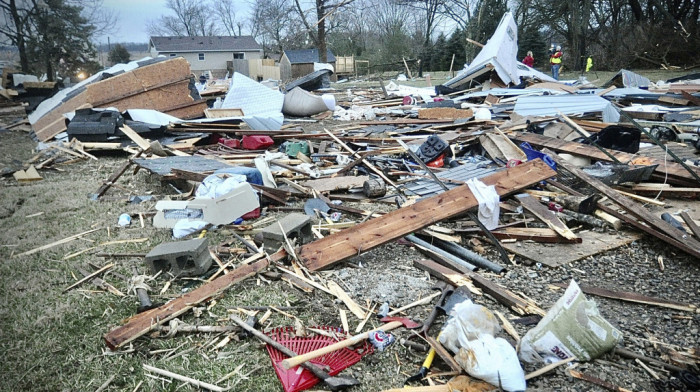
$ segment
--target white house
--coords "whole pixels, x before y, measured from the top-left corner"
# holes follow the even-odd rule
[[[263,55],[263,49],[252,36],[197,36],[193,37],[159,36],[152,36],[149,42],[149,51],[153,57],[160,55],[175,57],[180,56],[185,58],[190,64],[192,72],[197,75],[210,70],[215,76],[220,77],[230,70],[234,59],[261,59]]]

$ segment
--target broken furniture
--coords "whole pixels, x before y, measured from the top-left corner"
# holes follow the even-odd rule
[[[210,268],[212,261],[208,249],[208,238],[199,238],[185,241],[163,243],[158,245],[149,252],[145,257],[145,261],[152,273],[156,273],[160,271],[166,272],[170,271],[175,277],[192,276],[198,276],[203,274]]]

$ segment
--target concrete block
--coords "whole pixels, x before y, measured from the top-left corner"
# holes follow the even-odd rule
[[[152,273],[156,273],[161,270],[165,272],[169,271],[175,276],[181,277],[186,276],[198,276],[203,274],[208,270],[212,263],[208,248],[208,242],[207,238],[199,238],[190,240],[175,242],[163,243],[155,247],[146,255],[145,260]]]
[[[277,250],[285,243],[283,234],[280,228],[280,224],[289,239],[297,238],[297,246],[313,239],[313,235],[311,229],[311,218],[305,214],[297,213],[291,213],[281,219],[273,224],[263,229],[263,243],[265,248],[269,253]]]

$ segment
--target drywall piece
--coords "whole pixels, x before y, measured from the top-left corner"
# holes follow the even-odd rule
[[[310,270],[314,271],[331,266],[339,262],[444,219],[463,213],[478,206],[478,202],[467,186],[464,185],[399,209],[323,238],[301,247],[298,256]],[[482,179],[485,185],[494,185],[498,194],[502,196],[515,192],[530,185],[551,177],[556,173],[539,159],[504,170]]]
[[[155,206],[158,211],[154,217],[153,226],[160,228],[172,228],[179,220],[184,219],[192,221],[204,221],[214,225],[223,225],[232,223],[233,221],[260,206],[258,196],[249,183],[239,183],[231,192],[214,199],[199,198],[189,201],[159,201]]]
[[[546,265],[550,267],[555,267],[577,261],[603,252],[621,247],[631,243],[642,237],[640,233],[629,232],[607,233],[600,233],[592,231],[585,231],[577,234],[582,243],[539,243],[527,241],[520,241],[516,243],[502,243],[503,247],[510,252],[526,258]]]

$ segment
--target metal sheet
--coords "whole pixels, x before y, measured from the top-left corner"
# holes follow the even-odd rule
[[[582,95],[571,94],[572,95],[543,96],[523,96],[518,98],[515,105],[514,111],[520,115],[525,116],[542,116],[557,115],[559,111],[565,114],[570,114],[594,112],[602,112],[603,122],[619,122],[620,116],[610,102],[603,98],[598,96]]]
[[[471,178],[481,178],[498,171],[502,170],[502,168],[496,167],[484,167],[482,166],[490,161],[475,163],[469,163],[438,173],[436,177],[443,179],[447,179],[464,182]],[[442,186],[429,179],[422,179],[415,182],[405,190],[420,196],[431,196],[443,192]],[[461,185],[447,182],[445,184],[450,190]]]

